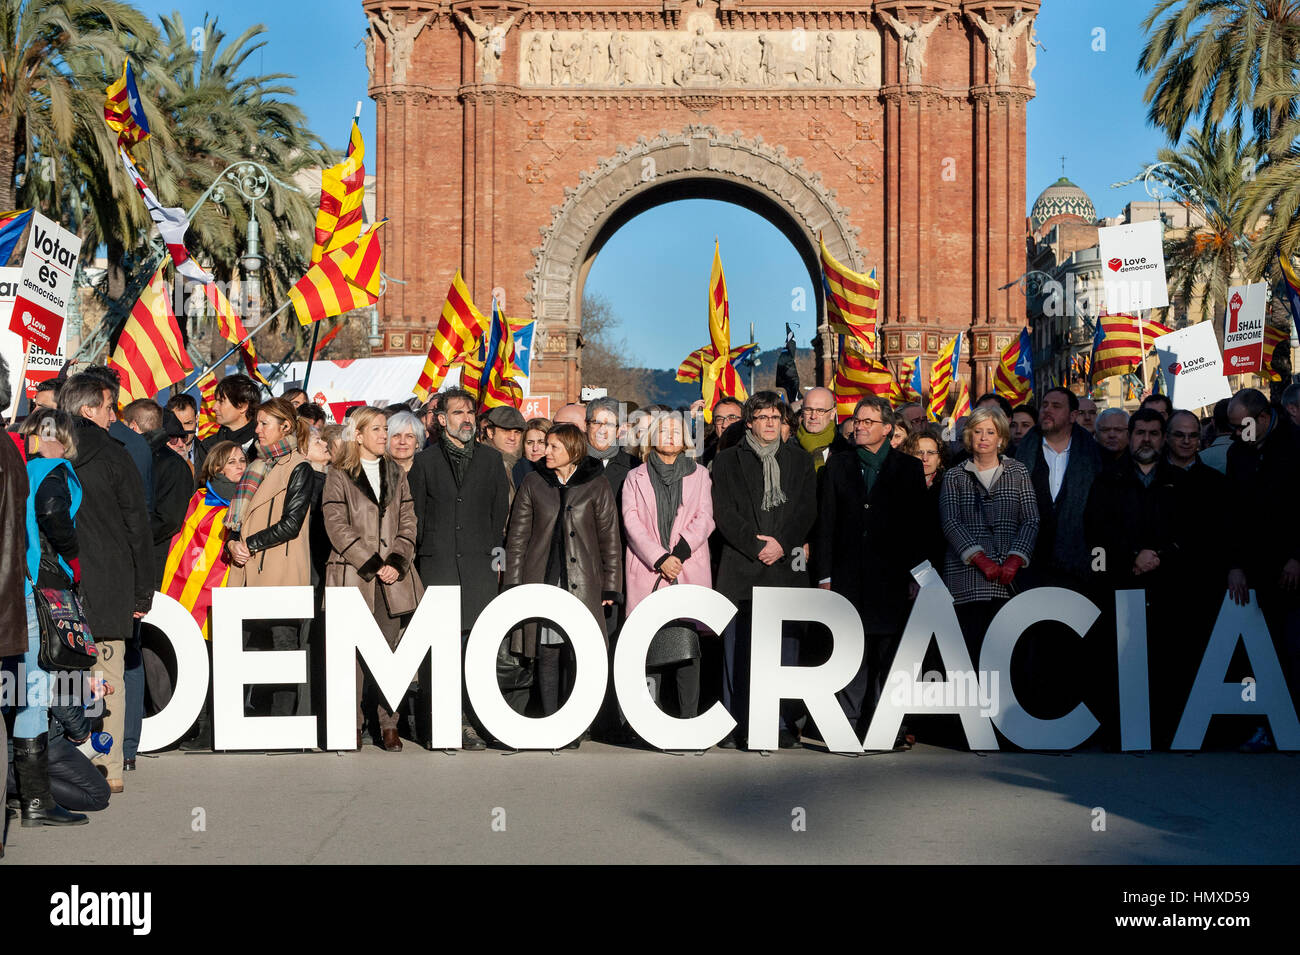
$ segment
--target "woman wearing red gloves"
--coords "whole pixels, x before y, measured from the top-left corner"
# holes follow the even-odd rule
[[[953,597],[959,622],[974,665],[979,666],[978,655],[988,623],[1014,592],[1016,574],[1030,561],[1039,528],[1039,515],[1029,473],[1024,464],[1003,454],[1010,440],[1009,422],[999,408],[979,408],[969,417],[961,438],[971,457],[962,465],[947,472],[940,495],[941,520],[947,546],[942,577]]]

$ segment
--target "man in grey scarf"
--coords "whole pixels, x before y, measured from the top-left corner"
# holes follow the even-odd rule
[[[724,672],[723,703],[743,729],[748,715],[748,666],[753,587],[807,587],[810,583],[806,567],[805,545],[816,516],[815,474],[811,458],[796,443],[780,441],[785,407],[776,391],[763,391],[751,396],[744,407],[745,441],[719,452],[713,462],[714,516],[721,544],[716,589],[734,602],[741,611],[724,632]],[[782,708],[779,744],[786,748],[799,745],[791,710]],[[797,626],[782,638],[782,664],[795,666],[798,656]],[[735,733],[721,744],[733,747],[739,744]]]

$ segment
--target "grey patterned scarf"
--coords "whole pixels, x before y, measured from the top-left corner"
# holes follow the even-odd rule
[[[696,469],[696,463],[684,453],[680,453],[672,464],[665,463],[656,450],[651,449],[647,455],[646,461],[655,498],[658,530],[661,544],[665,550],[670,550],[673,524],[682,502],[682,479]]]
[[[752,432],[746,432],[745,439],[749,447],[760,459],[763,469],[764,490],[761,505],[762,510],[771,510],[785,503],[787,499],[781,488],[780,468],[776,458],[782,442],[778,439],[766,445],[762,444]]]
[[[475,442],[472,438],[463,447],[457,447],[445,431],[441,437],[441,444],[453,473],[457,488],[461,486],[473,455]]]

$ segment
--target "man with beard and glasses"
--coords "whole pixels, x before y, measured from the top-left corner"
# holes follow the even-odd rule
[[[409,476],[418,524],[416,555],[418,573],[425,586],[460,586],[461,599],[460,627],[465,640],[479,615],[498,592],[500,563],[511,490],[500,451],[476,441],[475,398],[459,388],[443,392],[438,417],[441,434],[440,442],[416,454]],[[480,750],[486,747],[472,722],[466,701],[462,721],[462,748]],[[422,694],[429,683],[423,675],[420,682]]]

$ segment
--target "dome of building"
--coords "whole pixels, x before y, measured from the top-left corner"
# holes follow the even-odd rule
[[[1094,206],[1087,194],[1079,187],[1063,176],[1039,194],[1033,205],[1030,217],[1033,229],[1037,231],[1051,218],[1062,215],[1076,216],[1091,224],[1097,217]]]

